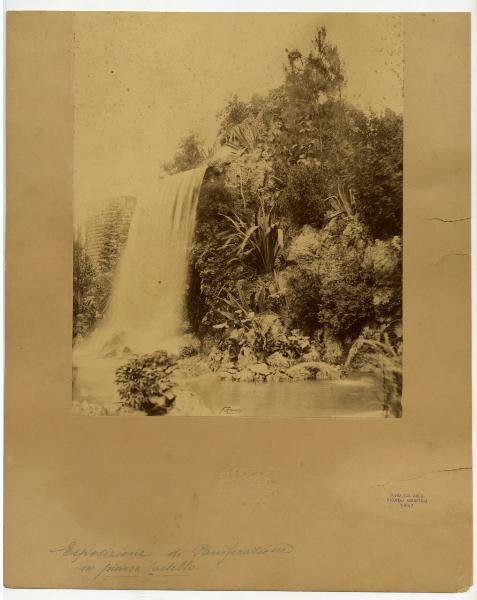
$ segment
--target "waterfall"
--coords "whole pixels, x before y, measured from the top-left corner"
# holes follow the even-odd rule
[[[179,346],[183,320],[185,290],[187,282],[188,254],[193,239],[199,193],[207,165],[168,177],[161,181],[157,196],[138,200],[129,231],[127,242],[116,272],[110,303],[105,320],[91,336],[91,341],[98,352],[115,343],[121,348],[128,347],[133,353],[145,353],[160,349],[176,352]]]

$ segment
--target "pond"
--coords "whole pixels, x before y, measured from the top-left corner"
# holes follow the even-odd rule
[[[177,415],[201,414],[201,406],[205,407],[204,414],[222,416],[271,417],[319,417],[324,418],[347,417],[383,417],[381,403],[382,389],[378,381],[368,375],[356,374],[347,379],[286,382],[254,383],[232,382],[222,381],[214,373],[182,380],[179,387],[192,391],[198,401],[195,411],[178,411]],[[74,401],[93,403],[104,406],[118,406],[119,399],[114,382],[114,375],[117,367],[124,363],[124,359],[80,357],[76,356],[75,360],[73,394]]]
[[[326,418],[360,416],[383,417],[380,399],[379,387],[376,381],[370,377],[360,377],[336,381],[308,381],[286,382],[254,383],[225,382],[214,378],[191,380],[188,384],[189,389],[197,393],[203,402],[214,415],[268,417],[319,417]]]

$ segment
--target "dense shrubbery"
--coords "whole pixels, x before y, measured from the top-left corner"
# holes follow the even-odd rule
[[[402,151],[403,121],[401,116],[387,110],[382,117],[372,114],[366,120],[361,130],[353,161],[353,184],[357,190],[359,201],[357,206],[360,217],[367,226],[373,238],[384,239],[397,235],[402,235],[403,197],[403,156]]]
[[[321,227],[325,221],[325,215],[330,209],[330,205],[327,199],[327,188],[328,182],[324,175],[322,170],[318,167],[310,167],[303,164],[292,165],[288,173],[286,186],[281,199],[282,209],[296,224],[301,226],[307,224],[317,227]]]
[[[402,231],[402,117],[387,110],[383,115],[367,114],[344,101],[341,94],[345,81],[338,50],[328,41],[323,28],[315,37],[311,52],[306,55],[297,50],[289,51],[284,84],[264,97],[255,97],[248,103],[233,97],[220,114],[219,136],[236,150],[227,166],[224,183],[211,185],[205,184],[200,198],[196,239],[192,253],[188,313],[193,330],[201,336],[207,335],[219,339],[219,346],[237,355],[237,348],[247,345],[255,355],[263,355],[262,347],[272,352],[277,344],[263,336],[261,315],[275,314],[279,321],[310,336],[316,334],[324,345],[330,339],[335,346],[329,352],[338,359],[365,327],[394,322],[401,318],[401,250],[399,237]],[[259,221],[255,215],[260,208],[263,216],[275,206],[280,223],[272,218]],[[242,306],[232,310],[231,299],[238,298]],[[267,262],[260,255],[267,246],[269,241]]]
[[[321,322],[328,326],[329,330],[341,339],[356,336],[364,324],[373,320],[374,314],[372,299],[372,281],[363,265],[366,246],[368,242],[365,229],[362,225],[353,218],[338,217],[323,230],[323,239],[318,258],[318,268],[322,286],[320,314]]]
[[[236,210],[235,198],[220,178],[205,181],[202,186],[197,211],[195,240],[199,242],[206,240],[210,238],[211,229],[214,236],[224,230],[223,215],[228,213],[232,210]]]
[[[322,288],[319,275],[304,268],[298,268],[289,279],[288,286],[288,316],[293,327],[300,328],[310,336],[314,331],[321,326],[322,322],[321,308],[322,300]]]
[[[215,315],[217,309],[221,303],[221,296],[233,283],[235,279],[243,275],[245,271],[245,266],[239,263],[231,264],[231,254],[222,249],[224,242],[223,236],[229,229],[223,214],[235,209],[240,210],[235,203],[235,198],[222,182],[212,181],[203,183],[200,195],[197,215],[195,237],[189,264],[189,285],[186,297],[186,317],[193,332],[201,337],[213,331],[212,327],[216,320]]]
[[[83,337],[89,334],[98,320],[103,318],[109,305],[116,270],[120,256],[126,242],[130,223],[122,218],[120,205],[111,207],[109,218],[102,224],[100,235],[101,244],[96,262],[94,264],[88,253],[81,235],[75,236],[73,247],[73,340],[79,336]]]
[[[253,310],[253,306],[250,302],[250,297],[243,289],[241,285],[236,285],[235,294],[228,292],[228,299],[224,299],[225,308],[218,310],[222,321],[213,327],[222,333],[218,346],[223,350],[227,350],[232,361],[237,361],[245,350],[252,360],[261,362],[273,353],[278,352],[282,355],[291,358],[297,358],[306,352],[310,347],[309,337],[301,335],[300,330],[288,331],[276,314],[267,312],[257,313]]]
[[[309,333],[326,327],[329,332],[343,340],[357,335],[364,324],[374,321],[375,313],[373,303],[373,282],[369,268],[365,267],[364,260],[366,248],[369,242],[364,227],[352,217],[345,217],[341,215],[332,221],[320,231],[308,229],[295,240],[290,252],[293,258],[293,262],[298,264],[292,272],[288,282],[287,301],[289,317],[293,325],[300,326]]]
[[[384,411],[401,417],[402,367],[402,116],[387,110],[381,115],[365,113],[342,99],[345,77],[337,48],[328,42],[325,29],[318,30],[309,53],[288,49],[283,84],[265,96],[255,96],[247,103],[234,96],[218,114],[218,140],[229,147],[230,157],[219,160],[195,132],[183,138],[173,159],[162,167],[170,175],[210,162],[199,196],[184,310],[189,329],[178,356],[181,363],[205,363],[196,354],[208,354],[208,365],[232,381],[276,381],[338,377],[354,368],[362,368],[382,378]],[[117,263],[127,235],[117,212],[105,226],[99,255],[93,264],[79,238],[73,244],[73,337],[86,336],[107,310]],[[176,400],[171,376],[177,360],[162,351],[134,357],[116,370],[116,381],[123,411],[141,410],[151,415],[166,414]]]
[[[230,231],[224,234],[225,242],[221,249],[225,251],[232,250],[232,261],[241,261],[259,275],[274,273],[277,260],[283,248],[283,231],[279,226],[279,222],[275,221],[273,206],[268,211],[262,201],[255,213],[253,222],[249,224],[236,214],[232,216],[224,215],[231,226]]]
[[[214,161],[215,171],[209,170],[199,198],[194,242],[191,251],[185,310],[190,329],[204,347],[214,347],[226,362],[265,361],[273,354],[278,362],[299,360],[302,355],[320,355],[325,362],[342,363],[356,339],[363,339],[363,331],[381,331],[383,327],[392,327],[401,320],[402,232],[402,117],[388,110],[380,115],[365,113],[343,100],[344,72],[337,48],[328,41],[324,28],[313,39],[311,51],[305,54],[296,49],[288,51],[283,84],[265,96],[255,96],[248,103],[234,96],[218,114],[218,138],[229,146],[231,154],[224,164]],[[119,250],[111,237],[97,272],[77,247],[75,277],[82,293],[75,298],[75,331],[87,331],[108,302],[108,286]],[[151,410],[159,410],[149,396],[154,390],[162,397],[169,389],[169,381],[163,377],[170,365],[165,355],[137,358],[117,372],[123,402]],[[211,153],[193,132],[183,139],[175,156],[164,168],[170,174],[199,166]],[[396,369],[390,381],[398,387],[399,337],[390,336],[386,343],[378,340],[372,359],[385,354],[390,369]],[[196,352],[196,346],[189,347],[184,354]]]
[[[174,401],[175,396],[170,378],[175,360],[162,350],[154,353],[133,358],[116,370],[116,376],[115,380],[120,398],[125,406],[146,412],[150,415],[160,415],[165,414]]]
[[[73,340],[79,335],[84,336],[88,334],[94,325],[97,317],[98,308],[97,295],[97,274],[93,264],[87,253],[83,244],[79,238],[75,238],[73,245]]]

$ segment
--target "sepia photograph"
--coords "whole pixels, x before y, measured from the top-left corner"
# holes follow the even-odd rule
[[[84,13],[74,14],[73,94],[74,98],[72,368],[72,413],[85,416],[184,416],[336,418],[401,418],[406,411],[402,401],[403,112],[403,16],[395,14],[245,13]]]

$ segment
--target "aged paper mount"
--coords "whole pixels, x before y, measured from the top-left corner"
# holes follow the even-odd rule
[[[404,188],[403,268],[404,360],[403,417],[398,419],[218,418],[97,418],[71,414],[71,371],[74,124],[73,13],[9,13],[7,19],[7,158],[5,468],[5,584],[10,587],[153,589],[205,589],[453,592],[466,590],[472,583],[472,490],[470,370],[470,20],[469,14],[437,13],[402,15],[404,40]],[[102,36],[119,26],[112,16],[101,15]],[[240,22],[240,15],[224,17],[223,36]],[[263,36],[273,35],[264,17]]]

